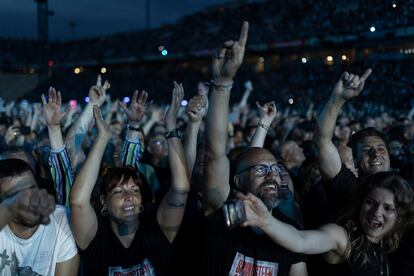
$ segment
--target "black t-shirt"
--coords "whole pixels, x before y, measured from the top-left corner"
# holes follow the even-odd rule
[[[202,248],[201,241],[202,243],[203,222],[204,216],[203,212],[202,199],[192,188],[188,194],[186,208],[182,223],[173,244],[172,269],[171,267],[170,275],[197,275],[197,271],[199,271],[202,252]]]
[[[332,219],[335,219],[341,211],[348,206],[353,198],[358,192],[361,186],[360,181],[351,171],[342,164],[340,171],[332,180],[326,181],[324,182],[327,199],[330,211],[332,215]]]
[[[304,261],[301,255],[292,253],[274,243],[265,233],[260,234],[256,233],[251,227],[238,227],[229,231],[226,227],[222,208],[205,218],[203,236],[203,260],[201,270],[193,275],[212,275],[216,276],[227,275],[242,275],[246,276],[253,275],[263,275],[288,276],[291,265]],[[279,212],[276,217],[282,216]]]
[[[171,245],[165,236],[158,224],[153,210],[148,210],[140,215],[140,225],[129,248],[124,248],[119,240],[111,229],[109,220],[107,217],[99,219],[97,233],[93,240],[85,250],[81,251],[83,275],[143,275],[147,276],[151,275],[169,275],[169,271],[171,254]]]

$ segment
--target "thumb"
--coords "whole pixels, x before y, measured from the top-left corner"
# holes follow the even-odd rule
[[[118,101],[118,104],[126,113],[128,109],[124,102],[120,101]]]

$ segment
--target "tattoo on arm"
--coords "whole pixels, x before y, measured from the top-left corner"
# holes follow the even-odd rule
[[[187,198],[187,192],[183,191],[174,191],[172,192],[168,192],[166,202],[167,202],[167,206],[173,208],[184,208]]]

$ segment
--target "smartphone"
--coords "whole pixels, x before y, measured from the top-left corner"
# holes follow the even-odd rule
[[[236,227],[241,225],[242,223],[246,221],[246,214],[243,201],[241,200],[231,200],[227,202],[223,205],[223,209],[226,227],[229,229],[232,229]]]
[[[30,127],[26,126],[22,127],[20,127],[20,130],[19,128],[21,135],[27,135],[31,133],[31,131]]]

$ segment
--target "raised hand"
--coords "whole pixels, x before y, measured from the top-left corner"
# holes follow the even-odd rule
[[[128,122],[131,124],[135,124],[135,125],[139,123],[145,113],[146,109],[146,102],[148,97],[148,93],[144,91],[143,91],[138,96],[138,91],[135,91],[132,97],[131,103],[130,104],[127,108],[126,104],[120,101],[119,104],[121,107],[125,112],[128,118]]]
[[[196,96],[192,98],[189,102],[187,109],[187,114],[189,115],[190,121],[194,123],[196,122],[200,122],[205,114],[206,113],[207,99],[204,95],[196,95]]]
[[[261,123],[266,124],[268,127],[271,124],[276,116],[276,109],[275,102],[273,101],[271,102],[265,103],[263,106],[256,102],[257,108],[258,108],[260,117]]]
[[[340,79],[336,84],[333,90],[333,94],[337,100],[342,101],[347,101],[350,99],[359,95],[363,89],[365,81],[368,78],[372,71],[369,67],[360,78],[358,75],[350,74],[348,72],[344,72]]]
[[[44,224],[48,224],[50,222],[49,215],[54,211],[55,207],[55,201],[53,197],[47,193],[44,189],[40,190],[36,188],[32,188],[23,190],[12,196],[7,198],[7,205],[11,213],[12,218],[23,218],[33,222]]]
[[[242,194],[238,191],[237,197],[242,200],[244,204],[246,217],[246,221],[242,225],[243,227],[250,226],[254,226],[262,228],[264,227],[268,220],[272,215],[271,213],[261,199],[250,193],[246,195]]]
[[[4,137],[7,144],[11,143],[16,137],[21,135],[20,130],[20,128],[14,125],[11,125],[7,130],[5,135]]]
[[[248,35],[249,24],[245,21],[243,23],[239,39],[238,41],[228,40],[223,45],[219,50],[217,55],[213,59],[213,74],[215,83],[219,85],[231,85],[234,77],[242,63],[244,56],[246,43]]]
[[[48,93],[48,99],[47,101],[44,94],[41,95],[41,97],[43,105],[43,111],[46,124],[48,126],[60,125],[60,123],[63,117],[67,114],[69,110],[67,110],[64,112],[61,111],[62,99],[60,91],[56,92],[55,88],[51,87],[50,86]]]
[[[172,96],[171,103],[166,114],[165,120],[166,126],[167,132],[176,128],[176,123],[180,106],[184,96],[184,89],[182,83],[178,84],[175,80],[174,83],[174,87],[172,91]]]
[[[106,80],[102,86],[102,80],[101,75],[98,75],[96,85],[92,86],[89,91],[89,99],[90,99],[89,103],[93,105],[98,105],[99,107],[102,106],[106,99],[106,92],[110,87],[110,83]]]
[[[100,108],[96,105],[94,106],[93,107],[93,111],[96,124],[96,125],[98,129],[98,137],[100,137],[104,138],[108,140],[112,137],[112,132],[110,128],[107,123],[103,120]]]

